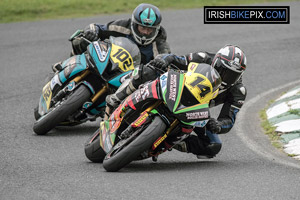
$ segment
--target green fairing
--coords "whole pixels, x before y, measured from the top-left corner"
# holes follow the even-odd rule
[[[201,109],[205,108],[209,108],[209,104],[201,104],[197,106],[195,106],[184,108],[173,113],[178,114],[190,111]]]
[[[182,94],[183,87],[181,86],[183,86],[184,74],[180,74],[179,84],[178,88],[179,86],[179,89],[177,95],[176,101],[173,109],[173,112],[176,113],[175,111],[178,106],[179,103],[181,98]]]
[[[155,109],[154,109],[150,111],[152,112],[150,113],[156,114],[159,112]]]
[[[196,122],[195,121],[189,122],[179,121],[182,123],[188,125],[192,125]]]
[[[165,103],[167,103],[166,99],[166,95],[167,89],[163,92],[163,99]]]
[[[109,121],[107,119],[104,123],[104,125],[106,130],[109,130]]]
[[[115,141],[116,135],[115,133],[114,133],[110,135],[112,144],[113,146]]]

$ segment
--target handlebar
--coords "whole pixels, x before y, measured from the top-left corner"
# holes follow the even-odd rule
[[[160,73],[164,73],[168,71],[170,68],[175,69],[180,71],[180,69],[175,65],[171,63],[169,66],[163,69],[155,66],[153,65],[152,65],[151,61],[145,65],[148,65],[146,66],[152,69],[153,70],[159,71]]]
[[[72,35],[69,39],[69,41],[72,41],[77,38],[82,39],[89,43],[91,43],[93,42],[85,38],[85,35],[83,30],[77,30],[76,32],[72,34]]]

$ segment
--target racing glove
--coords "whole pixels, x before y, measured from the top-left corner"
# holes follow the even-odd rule
[[[213,133],[217,134],[221,132],[222,126],[221,128],[221,123],[217,120],[213,118],[211,118],[207,124],[206,126],[208,130],[212,132]]]
[[[169,65],[174,59],[174,55],[170,54],[160,54],[156,56],[155,59],[150,62],[153,66],[161,68],[162,70],[166,70]]]
[[[98,38],[98,26],[97,28],[94,24],[90,24],[89,26],[85,28],[84,33],[85,36],[84,37],[88,40],[92,41],[96,41]]]

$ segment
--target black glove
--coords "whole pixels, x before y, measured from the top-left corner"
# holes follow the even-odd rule
[[[92,41],[96,41],[98,38],[97,29],[95,25],[93,24],[89,25],[84,31],[84,35],[86,36],[84,36],[87,40]]]
[[[164,70],[166,70],[170,63],[174,60],[173,55],[169,54],[160,54],[155,57],[155,59],[150,62],[153,66],[158,67]]]
[[[211,132],[216,134],[221,132],[221,123],[217,120],[213,118],[211,118],[207,124],[206,126],[209,131],[211,131]]]

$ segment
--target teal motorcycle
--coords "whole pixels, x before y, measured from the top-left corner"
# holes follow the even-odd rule
[[[88,41],[87,51],[79,55],[73,56],[62,62],[60,71],[56,72],[49,82],[43,87],[41,96],[38,105],[34,110],[34,114],[36,121],[33,127],[34,132],[39,135],[44,135],[57,126],[68,126],[77,125],[88,121],[92,121],[99,117],[103,117],[106,105],[105,98],[108,94],[114,93],[121,84],[129,77],[135,66],[139,65],[141,60],[141,55],[138,46],[126,37],[111,37],[107,40],[103,41],[98,40],[93,42]],[[83,31],[78,31],[70,39],[79,38],[84,39]]]

